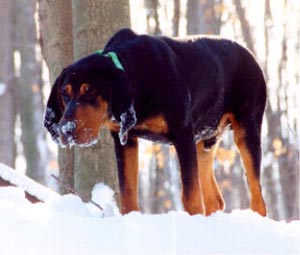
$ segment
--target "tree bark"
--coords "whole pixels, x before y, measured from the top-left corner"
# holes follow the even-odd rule
[[[129,1],[127,0],[73,0],[73,17],[74,31],[73,35],[74,41],[74,52],[75,60],[93,52],[94,51],[102,48],[113,34],[123,27],[130,27],[130,22]]]
[[[71,0],[39,0],[39,14],[40,28],[41,36],[40,41],[45,59],[48,66],[49,67],[50,81],[54,82],[55,78],[59,75],[62,69],[73,62],[73,50],[72,17],[72,5]]]
[[[129,0],[117,0],[113,1],[107,0],[73,0],[73,20],[74,28],[73,32],[74,44],[74,55],[76,60],[99,49],[103,48],[108,39],[118,30],[123,27],[130,27],[129,8]],[[94,146],[87,148],[75,147],[75,188],[87,196],[90,196],[91,190],[96,183],[101,181],[109,185],[118,195],[118,182],[115,159],[113,148],[113,141],[107,129],[100,132],[100,141]]]
[[[14,141],[15,119],[15,102],[13,85],[14,79],[13,54],[13,43],[12,36],[13,22],[12,18],[13,12],[13,2],[10,0],[0,0],[0,32],[2,36],[0,42],[0,134],[0,160],[1,162],[14,168],[15,164],[15,145]]]
[[[39,15],[41,36],[40,40],[44,56],[49,69],[51,82],[52,84],[57,76],[58,76],[62,69],[73,62],[73,55],[72,12],[72,5],[71,0],[39,0]],[[74,148],[59,148],[59,158],[60,178],[70,186],[74,187]]]

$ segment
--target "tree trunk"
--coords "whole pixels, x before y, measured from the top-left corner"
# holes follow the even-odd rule
[[[76,60],[99,49],[103,48],[108,39],[118,30],[123,27],[130,27],[129,8],[129,0],[117,0],[113,1],[107,0],[73,0],[73,20],[74,28],[73,32],[74,44],[74,55]],[[115,159],[113,148],[113,142],[108,130],[104,130],[100,132],[100,140],[96,145],[89,148],[75,148],[75,188],[89,197],[91,190],[96,183],[100,181],[104,182],[114,189],[118,194],[118,182]]]
[[[176,171],[176,169],[170,169],[170,162],[171,158],[169,149],[170,150],[169,146],[165,145],[156,145],[154,151],[152,161],[153,159],[153,168],[148,170],[151,171],[151,169],[154,173],[149,175],[154,179],[151,180],[150,193],[151,201],[150,207],[151,209],[151,213],[164,213],[171,210],[175,210],[174,196],[171,189],[172,185],[171,171]]]
[[[146,23],[147,21],[147,29],[148,33],[152,34],[157,35],[161,34],[161,31],[159,17],[158,12],[159,4],[159,0],[144,0],[144,5],[147,10]],[[154,22],[154,23],[152,22],[153,20]]]
[[[58,76],[62,69],[73,62],[73,45],[72,22],[72,5],[71,0],[39,0],[39,17],[40,21],[41,43],[44,57],[49,68],[51,84],[52,84],[57,76]],[[61,179],[72,187],[74,186],[74,148],[67,148],[63,149],[59,148],[59,163]]]
[[[290,143],[289,139],[284,137],[282,133],[282,127],[281,130],[280,138],[282,142],[283,150],[281,154],[278,159],[280,180],[281,187],[283,199],[284,209],[285,216],[284,219],[289,220],[294,220],[298,218],[295,212],[297,212],[298,193],[299,191],[299,179],[297,163],[297,153],[296,146]],[[281,57],[278,69],[279,82],[278,95],[280,95],[280,91],[284,91],[285,95],[285,100],[281,100],[284,104],[288,105],[289,96],[288,93],[288,85],[290,77],[288,77],[288,69],[287,65],[288,59],[288,34],[287,23],[288,7],[289,1],[287,0],[284,3],[285,21],[283,27],[283,36],[281,48]],[[285,107],[281,105],[280,108],[281,115],[278,120],[283,116],[288,119],[288,111]]]
[[[173,27],[173,36],[177,37],[179,36],[180,20],[180,7],[181,1],[179,0],[174,0],[173,17],[172,23]]]
[[[36,0],[30,0],[25,2],[21,1],[15,1],[16,7],[19,11],[17,14],[16,39],[16,44],[17,48],[20,52],[21,58],[21,74],[18,80],[20,105],[19,110],[21,119],[22,135],[22,141],[27,165],[26,174],[33,179],[42,183],[45,183],[44,174],[44,163],[42,160],[42,155],[39,143],[44,139],[44,132],[42,127],[43,111],[41,71],[41,63],[36,54],[36,48],[38,44],[36,25],[34,19],[34,14],[36,10]]]
[[[221,19],[222,11],[216,11],[216,6],[218,1],[218,5],[222,5],[223,1],[207,0],[187,0],[187,34],[216,34],[216,35],[220,34],[221,23]],[[222,8],[217,8],[220,9]]]
[[[13,12],[12,10],[13,6],[13,2],[10,0],[0,0],[0,31],[1,35],[0,46],[0,134],[0,162],[8,165],[14,168],[15,164],[15,145],[14,140],[15,118],[15,108],[14,104],[15,102],[13,84],[14,79],[13,56],[12,24],[13,22],[12,18]]]
[[[75,60],[102,48],[113,34],[123,27],[130,27],[129,2],[128,0],[116,0],[112,1],[108,0],[73,0],[73,17],[74,31],[73,35],[74,41],[74,52]]]
[[[62,69],[73,62],[73,45],[72,22],[72,5],[71,0],[57,0],[53,1],[45,0],[39,0],[39,16],[41,37],[40,40],[42,47],[43,53],[47,64],[49,68],[50,80],[53,83],[55,79],[60,73]]]
[[[277,171],[274,167],[274,162],[266,167],[263,172],[263,177],[266,189],[266,195],[265,197],[268,209],[268,213],[271,218],[275,219],[279,219],[279,208],[278,203],[279,203],[277,194],[276,185],[276,180],[274,176],[274,172]],[[273,113],[270,103],[268,99],[266,110],[266,118],[268,125],[268,134],[267,151],[274,153],[273,152],[273,147],[272,143],[273,139],[277,137],[280,132],[275,131],[280,127],[279,118],[278,113]],[[269,64],[269,51],[270,35],[272,32],[268,23],[272,22],[272,18],[270,6],[270,0],[265,0],[264,22],[265,50],[266,53],[265,58],[264,70],[266,77],[267,85],[269,80],[269,72],[268,68]],[[252,38],[249,42],[246,41],[248,47],[254,47]],[[247,34],[250,32],[245,32],[242,34]],[[248,23],[248,21],[245,22]]]
[[[256,55],[256,52],[254,46],[254,41],[251,32],[250,26],[245,14],[245,10],[242,5],[241,0],[234,0],[234,3],[236,8],[236,12],[239,18],[241,24],[243,36],[248,48],[249,48],[254,55]]]

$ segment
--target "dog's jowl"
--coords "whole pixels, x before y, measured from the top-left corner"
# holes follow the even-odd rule
[[[138,210],[138,137],[174,145],[180,162],[182,189],[182,201],[185,208],[190,214],[202,213],[208,215],[224,208],[224,202],[214,176],[213,161],[219,138],[227,126],[234,131],[234,140],[239,150],[247,176],[251,195],[250,209],[266,216],[266,207],[261,193],[260,178],[261,152],[261,125],[266,102],[266,86],[263,74],[255,59],[249,51],[235,42],[219,38],[197,37],[182,39],[173,39],[165,37],[153,37],[146,35],[137,35],[129,29],[122,29],[111,38],[104,49],[81,59],[64,69],[54,83],[48,102],[45,120],[45,125],[55,140],[62,144],[93,144],[97,138],[99,129],[106,126],[110,129],[115,145],[115,150],[118,166],[122,213]]]

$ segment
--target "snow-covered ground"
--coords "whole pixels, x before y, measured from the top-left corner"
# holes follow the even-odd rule
[[[161,255],[232,254],[300,254],[300,222],[296,221],[288,223],[274,221],[260,216],[249,210],[235,211],[230,214],[218,212],[209,217],[199,215],[191,216],[184,212],[171,212],[160,215],[146,215],[136,212],[123,216],[119,214],[112,197],[113,193],[107,186],[99,184],[94,188],[93,199],[106,209],[104,214],[95,206],[81,202],[79,198],[73,195],[60,196],[49,193],[45,203],[32,204],[26,200],[22,189],[13,187],[0,187],[0,255],[7,255],[61,255],[86,255],[101,254],[140,255],[144,254],[151,255]]]

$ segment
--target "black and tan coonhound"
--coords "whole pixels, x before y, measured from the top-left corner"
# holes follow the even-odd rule
[[[240,152],[246,172],[251,195],[250,209],[266,216],[266,207],[261,193],[260,178],[261,152],[261,125],[266,102],[266,85],[263,73],[253,55],[246,49],[235,42],[215,37],[191,37],[184,39],[173,39],[165,37],[154,37],[146,35],[138,35],[129,29],[122,29],[111,38],[102,51],[98,51],[77,61],[64,69],[54,83],[49,99],[45,119],[45,125],[55,140],[62,144],[90,144],[97,140],[99,129],[105,126],[109,128],[114,139],[121,196],[121,209],[123,214],[138,209],[138,137],[174,145],[180,162],[182,187],[182,200],[185,210],[191,214],[203,213],[207,215],[224,208],[224,202],[214,176],[213,161],[219,138],[227,126],[233,129],[235,142]]]

